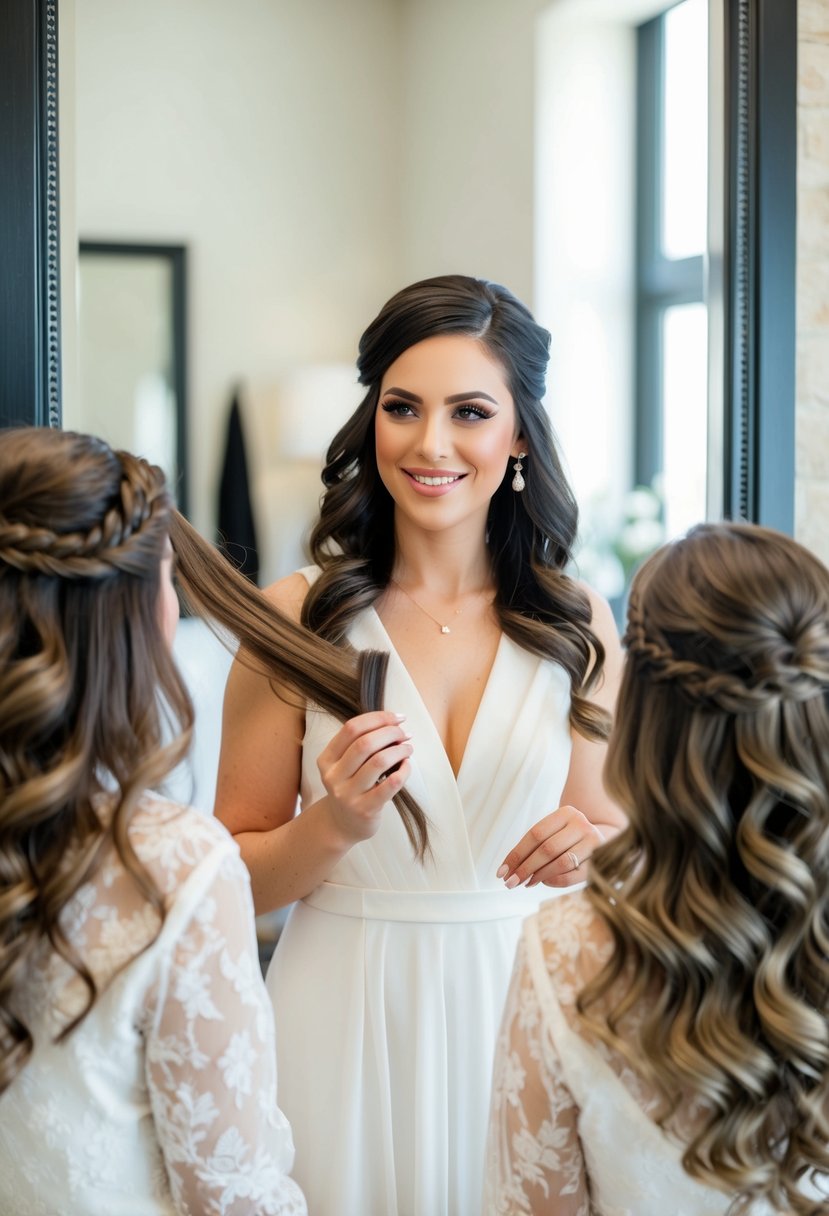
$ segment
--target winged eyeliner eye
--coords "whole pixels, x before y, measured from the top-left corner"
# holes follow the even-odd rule
[[[457,405],[454,412],[456,417],[463,421],[470,421],[476,419],[490,419],[495,413],[479,405],[470,403]],[[381,407],[383,411],[393,416],[402,417],[408,417],[413,415],[413,405],[406,401],[395,399],[390,399],[383,402]]]
[[[458,416],[463,418],[463,420],[469,420],[470,416],[482,419],[487,419],[493,416],[492,411],[487,410],[481,406],[469,404],[459,406],[457,412]]]

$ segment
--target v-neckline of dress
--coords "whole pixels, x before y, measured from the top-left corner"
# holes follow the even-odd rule
[[[457,772],[454,770],[444,742],[419,690],[375,607],[371,606],[370,610],[387,642],[389,653],[399,666],[413,691],[424,717],[428,722],[438,745],[438,749],[444,760],[455,785],[459,786],[478,731],[478,727],[485,704],[489,698],[494,682],[494,676],[503,656],[508,638],[505,632],[501,631],[495,654],[474,716],[466,739]]]

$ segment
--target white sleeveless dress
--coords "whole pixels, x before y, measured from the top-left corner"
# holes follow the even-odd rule
[[[322,885],[292,908],[266,979],[276,1011],[281,1106],[292,1124],[296,1149],[294,1176],[305,1192],[311,1216],[475,1216],[480,1211],[486,1132],[494,1048],[523,918],[552,894],[548,887],[507,891],[495,875],[507,852],[535,822],[558,806],[570,762],[569,679],[561,667],[525,652],[503,634],[456,781],[435,725],[373,608],[359,616],[349,634],[353,646],[391,651],[384,705],[406,715],[415,750],[408,787],[429,816],[433,858],[422,865],[415,859],[396,809],[390,802],[376,836],[352,848]],[[339,726],[330,716],[309,707],[303,748],[301,802],[309,806],[325,795],[315,760]]]

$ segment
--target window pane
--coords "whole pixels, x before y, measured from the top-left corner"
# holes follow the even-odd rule
[[[677,259],[703,254],[706,244],[707,194],[707,0],[684,0],[665,14],[664,185],[662,242],[665,257]]]
[[[669,538],[683,533],[689,526],[705,518],[706,506],[707,414],[707,338],[706,309],[702,303],[667,308],[663,320],[663,438],[664,501],[666,532]]]

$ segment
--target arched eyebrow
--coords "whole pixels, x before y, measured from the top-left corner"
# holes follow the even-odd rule
[[[480,390],[474,390],[470,392],[466,392],[450,396],[444,399],[446,404],[455,404],[466,400],[475,399],[484,399],[498,406],[497,400],[488,394]]]
[[[499,404],[497,400],[485,392],[478,390],[474,390],[453,395],[445,398],[445,404],[456,404],[467,400],[484,399],[495,405]],[[382,395],[392,394],[417,404],[422,404],[422,398],[415,394],[397,387],[389,386]]]

